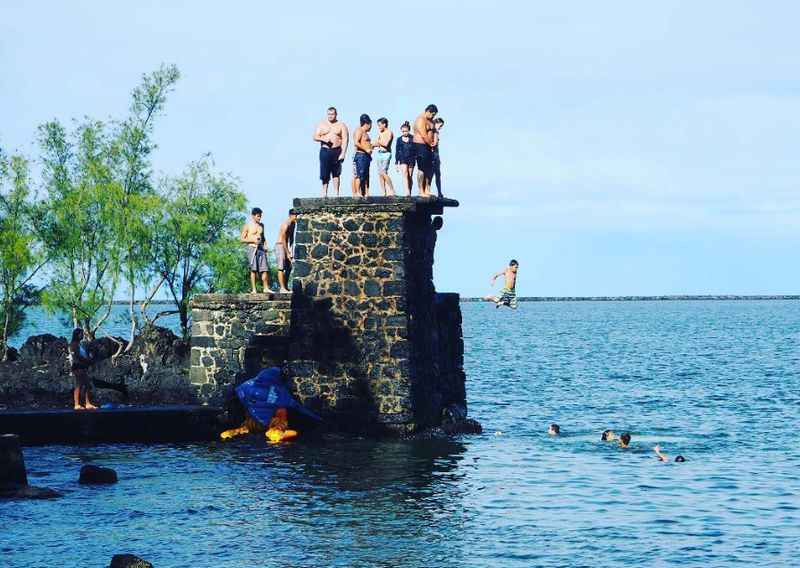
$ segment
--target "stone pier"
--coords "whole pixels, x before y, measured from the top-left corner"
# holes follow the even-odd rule
[[[368,198],[295,199],[294,206],[299,214],[296,228],[291,302],[287,297],[205,295],[197,297],[193,306],[191,379],[208,401],[218,401],[230,394],[230,387],[255,374],[259,367],[281,361],[295,396],[337,428],[356,431],[408,433],[466,417],[465,376],[463,370],[463,344],[458,294],[437,294],[433,281],[434,250],[444,208],[459,205],[454,199]]]

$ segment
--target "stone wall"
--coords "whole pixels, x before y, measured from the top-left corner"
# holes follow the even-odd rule
[[[197,388],[201,399],[211,403],[221,403],[225,397],[230,395],[230,387],[254,376],[263,367],[283,365],[287,358],[290,333],[291,295],[279,294],[273,298],[259,294],[206,294],[196,296],[192,303],[192,343],[190,363],[190,382]]]
[[[206,401],[220,402],[230,394],[230,387],[256,374],[261,367],[283,364],[291,390],[302,403],[319,413],[332,428],[368,433],[392,432],[405,434],[442,423],[443,414],[447,420],[462,420],[466,415],[465,382],[459,294],[437,294],[433,282],[433,264],[438,224],[433,223],[445,206],[456,207],[457,201],[411,198],[326,199],[296,199],[294,205],[299,213],[295,234],[292,294],[271,299],[257,295],[200,295],[194,299],[191,364],[191,380]]]

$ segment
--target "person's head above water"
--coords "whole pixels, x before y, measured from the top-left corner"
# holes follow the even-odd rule
[[[613,431],[609,429],[604,430],[601,435],[601,440],[604,441],[612,441],[616,439],[616,437]]]
[[[631,437],[630,433],[625,433],[621,434],[619,438],[621,448],[622,447],[626,447],[630,444],[631,438]]]
[[[681,463],[686,461],[686,459],[681,455],[677,455],[674,461],[677,462]]]
[[[558,424],[554,423],[552,423],[551,425],[550,423],[548,430],[548,434],[552,436],[556,436],[560,434],[560,428]]]

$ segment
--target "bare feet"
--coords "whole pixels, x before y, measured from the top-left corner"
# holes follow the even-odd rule
[[[90,410],[97,409],[98,407],[87,401],[86,406],[85,404],[85,409]]]
[[[291,290],[285,288],[281,288],[279,291],[280,293],[285,294],[290,294],[292,293]]]
[[[256,294],[258,293],[256,289],[254,287],[251,291],[251,294]]]
[[[74,408],[75,412],[76,411],[86,410],[85,409],[84,407],[79,405],[75,405]]]

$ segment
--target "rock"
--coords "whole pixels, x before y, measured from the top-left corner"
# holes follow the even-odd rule
[[[130,554],[118,554],[113,556],[109,568],[153,568],[153,564],[134,555]]]
[[[18,350],[13,347],[9,346],[8,348],[7,346],[7,354],[6,352],[7,361],[10,362],[17,361],[19,357],[19,353]]]
[[[51,489],[29,486],[28,483],[26,470],[18,436],[13,434],[0,435],[0,499],[42,499],[59,497],[61,494]]]
[[[19,438],[16,434],[4,434],[0,436],[0,488],[7,487],[28,486],[27,475],[23,456],[20,445]]]
[[[43,334],[29,337],[22,346],[20,350],[20,358],[27,360],[32,363],[36,364],[47,363],[49,364],[66,365],[66,361],[68,342],[64,337],[57,337],[51,334]]]
[[[478,434],[482,433],[482,426],[477,420],[471,419],[467,419],[442,425],[442,429],[449,435],[474,434]]]
[[[118,480],[116,471],[112,469],[93,465],[84,465],[80,471],[79,484],[112,484],[117,483]]]

